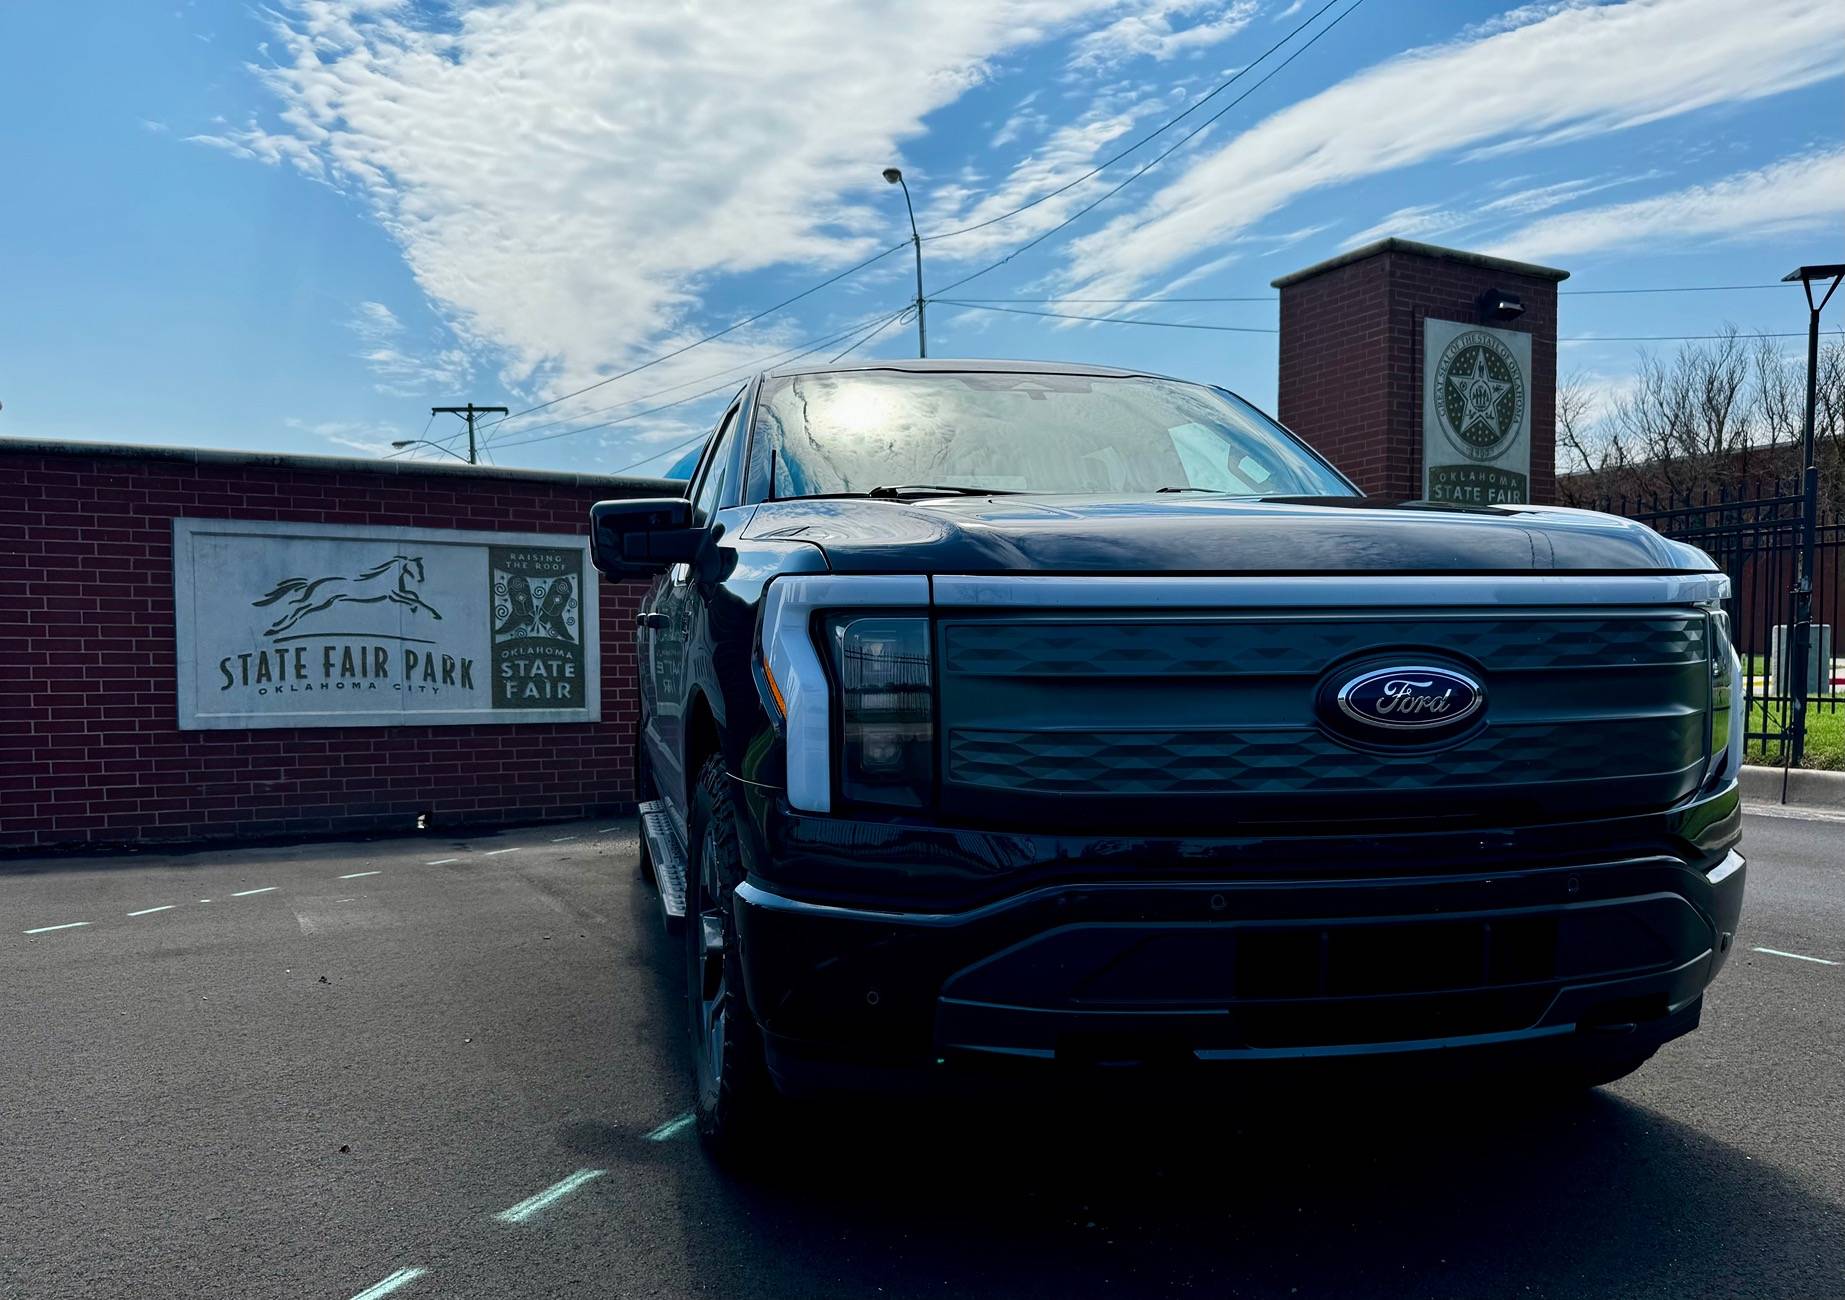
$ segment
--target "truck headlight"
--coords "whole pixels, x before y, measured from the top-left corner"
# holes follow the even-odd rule
[[[929,619],[852,613],[829,619],[824,627],[839,695],[840,791],[845,799],[906,807],[925,807],[933,788],[934,728]]]
[[[1704,606],[1709,634],[1711,678],[1710,745],[1711,760],[1708,783],[1727,783],[1739,770],[1743,749],[1744,711],[1737,697],[1737,688],[1740,684],[1740,662],[1731,638],[1729,616],[1720,603],[1712,601]]]

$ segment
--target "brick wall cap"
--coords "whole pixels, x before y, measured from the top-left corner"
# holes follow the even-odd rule
[[[374,473],[384,475],[494,480],[596,488],[617,497],[682,496],[687,485],[681,481],[641,476],[602,475],[506,467],[253,451],[63,440],[38,440],[0,437],[0,454],[62,456],[272,468],[322,473]]]
[[[1386,253],[1406,254],[1467,265],[1493,271],[1559,282],[1570,277],[1569,271],[1394,237],[1389,237],[1348,251],[1271,281],[1272,288],[1284,288],[1340,267]]]

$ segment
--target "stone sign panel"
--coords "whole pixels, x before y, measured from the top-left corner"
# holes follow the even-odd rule
[[[1429,317],[1424,319],[1423,376],[1423,498],[1472,505],[1523,503],[1530,501],[1532,351],[1530,334]]]
[[[425,725],[600,721],[598,590],[584,537],[182,518],[173,520],[175,609],[179,726],[184,729]]]

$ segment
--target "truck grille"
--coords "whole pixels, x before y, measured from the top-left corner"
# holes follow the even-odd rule
[[[948,805],[1005,817],[1008,800],[1043,798],[1098,814],[1150,798],[1266,804],[1278,817],[1453,815],[1518,802],[1548,805],[1550,812],[1667,806],[1695,791],[1707,756],[1708,646],[1701,612],[1645,610],[1423,613],[1241,614],[1233,617],[1016,615],[954,617],[939,623],[943,794]],[[1383,749],[1351,744],[1317,722],[1316,691],[1343,664],[1376,658],[1412,663],[1434,655],[1477,673],[1488,694],[1485,726],[1456,744]]]

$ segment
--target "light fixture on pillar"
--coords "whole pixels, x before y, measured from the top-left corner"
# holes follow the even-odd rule
[[[1487,323],[1512,321],[1523,315],[1525,308],[1522,298],[1516,293],[1497,288],[1492,288],[1481,294],[1477,301],[1482,320]]]

